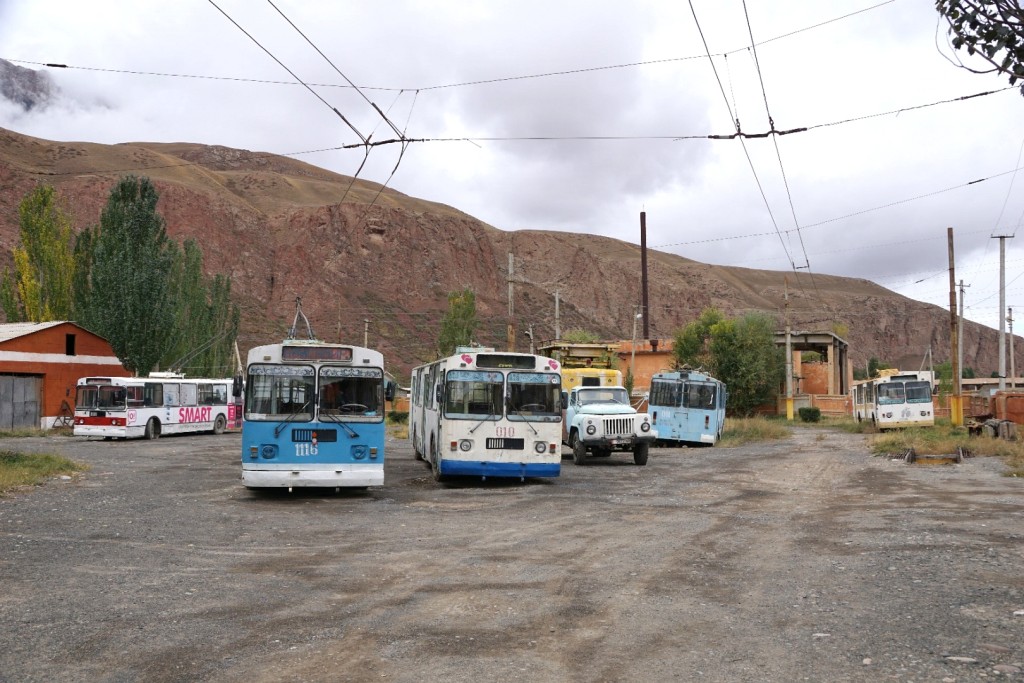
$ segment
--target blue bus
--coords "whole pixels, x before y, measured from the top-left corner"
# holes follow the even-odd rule
[[[724,427],[727,396],[726,384],[700,371],[683,369],[678,371],[660,372],[653,375],[650,389],[648,410],[658,434],[658,445],[677,446],[713,446],[720,439]]]
[[[308,340],[287,339],[282,343],[255,347],[248,353],[242,436],[242,477],[244,485],[250,489],[292,487],[365,487],[382,485],[384,480],[385,438],[385,379],[382,353],[367,348]]]

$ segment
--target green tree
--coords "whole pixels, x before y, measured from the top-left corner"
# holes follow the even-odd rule
[[[578,329],[574,329],[566,332],[563,336],[564,340],[571,343],[582,344],[589,344],[598,343],[600,338],[597,334],[586,330]]]
[[[0,289],[0,298],[8,321],[25,320],[35,322],[70,319],[72,312],[72,286],[74,263],[71,248],[73,233],[70,220],[61,206],[55,189],[41,184],[23,198],[19,206],[20,232],[20,244],[13,249],[14,272],[6,271]]]
[[[702,312],[698,319],[688,324],[674,335],[673,352],[674,360],[677,367],[688,365],[695,368],[700,367],[710,370],[714,364],[710,348],[713,327],[724,320],[723,314],[716,309],[708,307]]]
[[[712,326],[710,348],[714,376],[728,386],[728,408],[731,413],[746,416],[751,415],[757,407],[773,401],[777,394],[785,372],[784,350],[774,343],[775,320],[766,314],[749,313],[738,319],[724,320]]]
[[[448,293],[448,300],[449,308],[442,319],[438,345],[438,351],[439,357],[444,357],[454,354],[456,347],[470,344],[478,324],[476,314],[475,293],[468,287],[460,291]]]
[[[203,258],[200,246],[193,240],[187,240],[181,249],[172,243],[169,250],[173,259],[168,282],[169,294],[173,303],[175,321],[169,347],[161,359],[160,366],[184,372],[190,376],[225,376],[231,374],[234,367],[233,349],[240,318],[238,307],[231,302],[231,278],[218,275],[211,278],[204,275]]]
[[[886,363],[881,361],[875,357],[871,357],[868,362],[868,377],[873,378],[878,377],[880,370],[890,369],[890,366]]]
[[[102,212],[92,251],[89,299],[81,320],[86,327],[109,340],[113,349],[127,369],[145,375],[154,368],[172,341],[175,320],[168,279],[173,261],[173,251],[167,236],[163,219],[157,211],[158,193],[148,178],[125,176],[115,185]]]
[[[989,73],[996,72],[1008,75],[1010,84],[1014,85],[1019,80],[1024,80],[1024,9],[1019,0],[936,0],[935,5],[938,12],[948,25],[953,47],[958,50],[966,50],[969,56],[978,56],[989,64],[991,68],[980,70],[971,68],[961,63],[962,68],[975,73]],[[1020,91],[1024,95],[1024,84]]]
[[[72,289],[72,306],[75,318],[82,324],[89,328],[87,318],[89,311],[89,304],[91,296],[91,283],[90,279],[94,253],[95,237],[98,229],[87,228],[80,231],[75,239],[72,252],[74,264],[74,271]]]

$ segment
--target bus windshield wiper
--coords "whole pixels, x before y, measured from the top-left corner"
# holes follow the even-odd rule
[[[289,422],[290,423],[300,415],[305,414],[306,408],[310,405],[310,401],[308,399],[301,407],[299,410],[292,413],[279,424],[274,430],[274,436],[277,438]]]
[[[493,419],[493,418],[498,417],[497,413],[496,408],[492,400],[489,407],[491,414],[486,416],[477,424],[469,430],[469,434],[473,434],[483,423]]]
[[[533,427],[531,421],[516,407],[513,404],[512,407],[516,414],[520,416],[523,420],[531,429],[536,436],[538,434],[537,430]]]
[[[359,434],[347,423],[341,420],[339,415],[321,412],[319,416],[322,421],[327,421],[332,423],[341,425],[347,432],[350,438],[359,438]]]

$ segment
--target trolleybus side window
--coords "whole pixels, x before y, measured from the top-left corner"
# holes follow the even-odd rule
[[[528,413],[532,415],[560,415],[561,411],[560,402],[560,377],[546,373],[508,372],[508,403],[506,414],[510,420],[517,420],[524,419],[520,413]]]
[[[227,385],[219,384],[203,384],[198,387],[198,403],[201,405],[227,405],[228,391]]]
[[[197,384],[180,384],[179,405],[186,406],[196,406],[198,397]]]
[[[147,407],[157,407],[164,405],[163,394],[163,385],[159,383],[146,382],[143,387],[143,405]]]
[[[502,415],[504,377],[501,372],[453,370],[446,373],[444,413],[446,417],[498,416]]]

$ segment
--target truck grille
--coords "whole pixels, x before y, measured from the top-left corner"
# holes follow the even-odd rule
[[[624,418],[605,418],[603,422],[605,436],[630,436],[634,434],[633,425],[633,417],[626,417]]]

